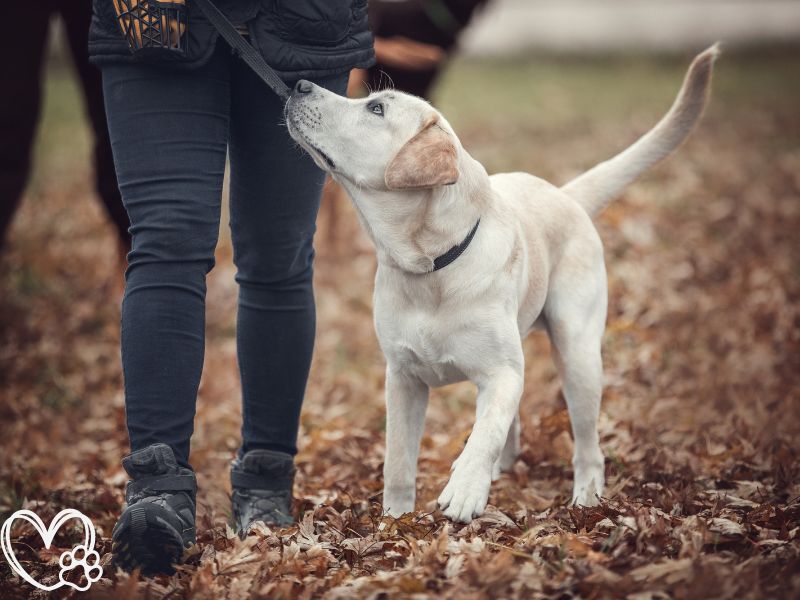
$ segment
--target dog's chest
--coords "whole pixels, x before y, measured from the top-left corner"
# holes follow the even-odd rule
[[[446,316],[438,313],[418,310],[399,311],[391,318],[377,323],[382,348],[389,362],[395,367],[414,374],[433,387],[444,385],[465,379],[457,336],[453,336],[452,325]]]

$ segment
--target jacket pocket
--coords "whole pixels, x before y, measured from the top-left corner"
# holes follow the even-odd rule
[[[307,45],[321,44],[325,45],[338,43],[348,35],[350,29],[352,12],[352,0],[275,0],[275,7],[284,39]]]

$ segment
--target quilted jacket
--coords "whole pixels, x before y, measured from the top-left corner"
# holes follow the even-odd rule
[[[374,51],[367,18],[367,0],[214,0],[216,4],[233,24],[246,29],[251,43],[285,81],[334,75],[357,67],[364,68],[374,64]],[[165,49],[151,48],[132,53],[116,19],[114,0],[93,0],[93,15],[89,40],[90,61],[99,65],[115,62],[143,62],[185,68],[201,65],[210,58],[219,34],[191,0],[187,0],[188,19],[186,52],[181,54]]]

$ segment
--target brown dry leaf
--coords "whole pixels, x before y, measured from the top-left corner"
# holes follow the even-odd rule
[[[657,582],[662,582],[669,586],[671,586],[680,581],[684,581],[690,577],[693,563],[692,559],[679,559],[681,560],[666,561],[659,563],[650,564],[639,567],[629,572],[628,576],[635,581],[652,583]]]

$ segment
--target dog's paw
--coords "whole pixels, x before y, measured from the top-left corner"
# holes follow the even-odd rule
[[[574,492],[571,504],[586,507],[597,506],[599,503],[599,498],[600,494],[595,491],[595,487],[593,485],[586,488],[583,488]]]
[[[100,558],[98,553],[93,550],[88,550],[84,545],[78,545],[70,551],[63,552],[59,559],[59,565],[61,569],[59,573],[59,580],[65,584],[75,588],[80,591],[85,591],[102,576],[103,569],[100,565]],[[86,581],[84,585],[80,585],[66,579],[77,568],[81,568]]]
[[[439,497],[437,502],[440,509],[444,512],[445,516],[456,522],[468,523],[475,517],[480,516],[483,512],[487,503],[491,481],[491,470],[480,468],[465,468],[469,465],[463,464],[461,468],[454,470],[449,481]]]
[[[576,474],[573,491],[572,504],[584,506],[595,506],[599,504],[599,499],[603,492],[604,484],[604,475],[602,467],[597,467],[592,469],[576,470]]]
[[[383,494],[383,504],[385,512],[389,515],[394,517],[398,517],[406,513],[413,512],[415,503],[415,488],[385,488]]]
[[[455,459],[451,465],[450,472],[455,472],[461,459],[463,455],[464,454],[461,454]]]

